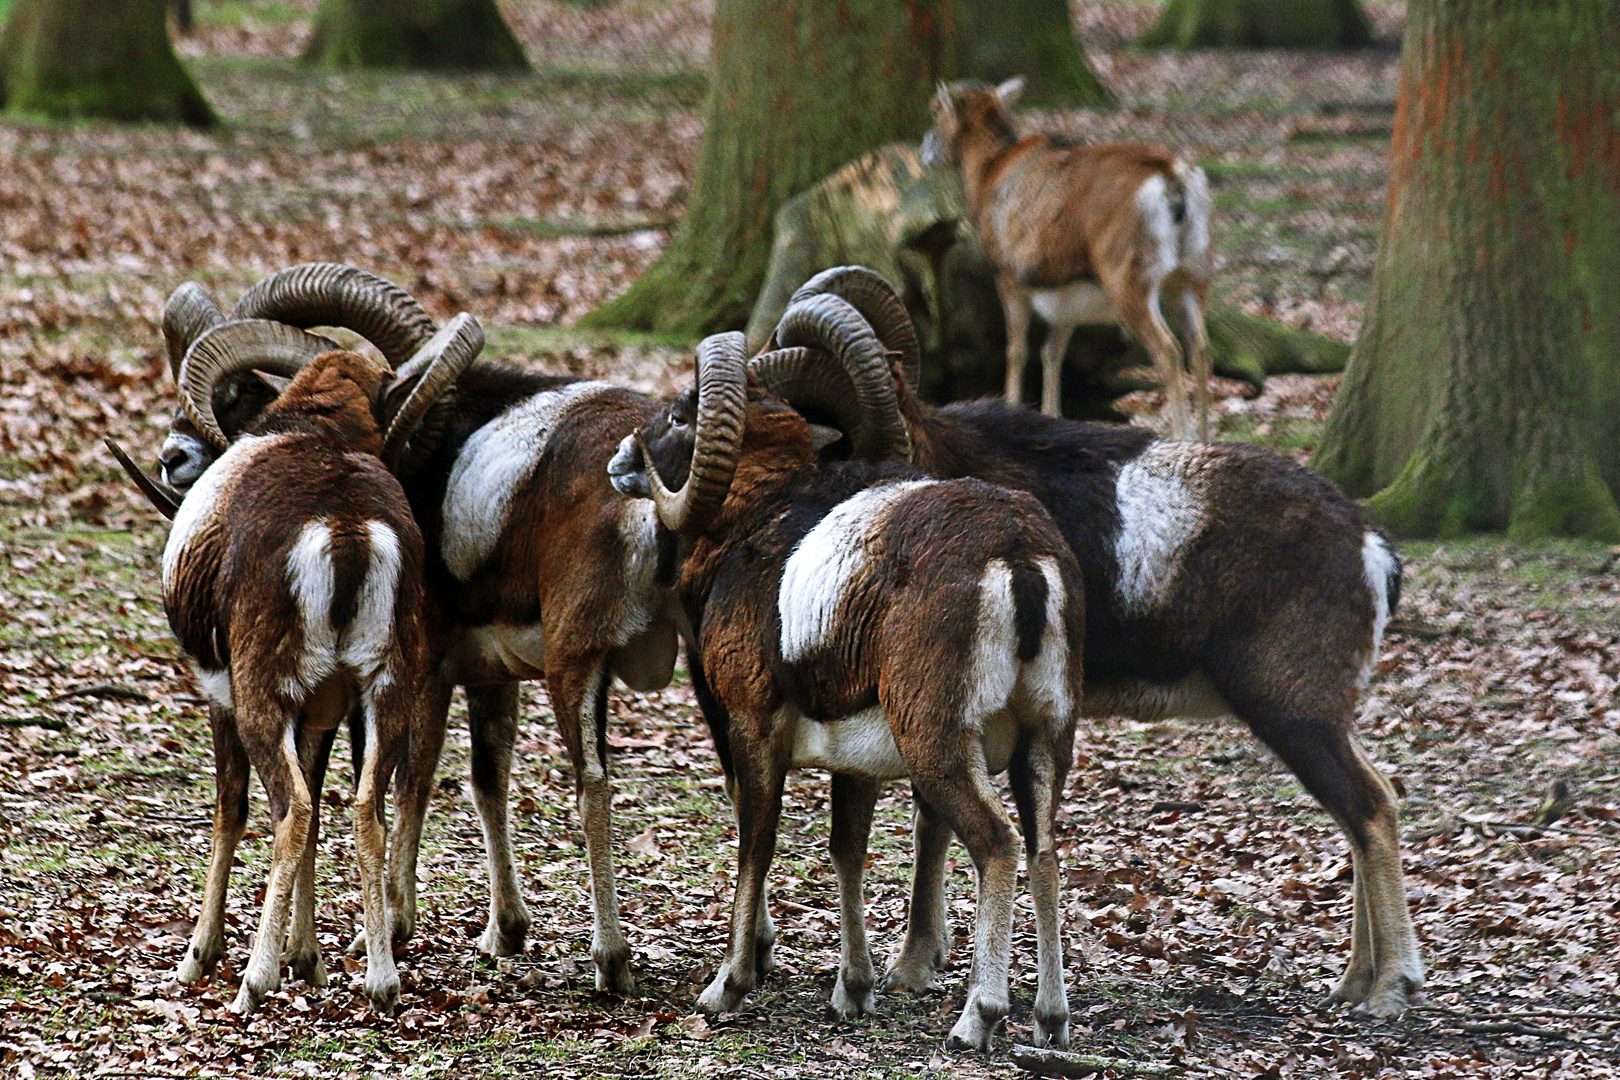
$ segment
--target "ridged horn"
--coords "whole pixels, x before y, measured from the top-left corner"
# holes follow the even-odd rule
[[[232,320],[267,319],[306,329],[317,326],[335,326],[355,331],[378,348],[392,369],[409,359],[436,330],[434,322],[418,302],[401,288],[376,274],[343,264],[307,263],[285,269],[257,283],[244,294],[231,314]]]
[[[234,373],[255,369],[290,378],[317,355],[339,348],[333,341],[272,320],[230,320],[207,331],[187,351],[178,381],[181,408],[202,435],[218,450],[224,450],[229,442],[212,411],[212,394],[217,382]]]
[[[184,497],[182,493],[158,479],[146,475],[116,441],[110,436],[104,436],[104,442],[120,465],[144,497],[166,518],[173,519]]]
[[[748,370],[772,393],[788,402],[800,413],[813,420],[823,415],[842,431],[851,433],[864,423],[864,416],[848,376],[830,355],[817,349],[798,347],[770,350],[749,360]]]
[[[780,348],[806,347],[832,354],[851,382],[863,420],[849,431],[856,456],[867,461],[910,460],[909,432],[901,414],[884,346],[861,313],[841,297],[824,292],[791,304],[777,326],[774,336]]]
[[[419,467],[426,454],[407,452],[413,449],[413,438],[421,428],[432,427],[424,421],[433,418],[434,408],[452,389],[456,380],[483,348],[485,340],[481,326],[472,315],[464,312],[454,317],[397,370],[395,384],[402,398],[397,404],[385,399],[382,419],[385,425],[383,459],[392,469],[402,465]],[[426,449],[429,455],[443,437],[444,431],[421,431],[432,445]],[[448,421],[448,414],[441,410],[443,423]],[[398,469],[406,475],[416,469]]]
[[[830,268],[815,275],[796,290],[790,300],[790,305],[815,295],[828,294],[839,296],[861,313],[888,351],[900,354],[902,368],[909,384],[914,387],[920,384],[921,368],[920,343],[908,311],[898,293],[887,279],[868,267],[851,265]]]
[[[688,477],[681,489],[672,493],[665,487],[650,453],[637,433],[637,437],[657,513],[666,527],[679,534],[703,533],[714,523],[729,491],[740,456],[746,404],[746,347],[742,333],[730,332],[707,337],[698,345],[696,374],[698,402],[693,451]]]
[[[178,386],[180,368],[188,349],[205,332],[214,326],[226,321],[226,317],[198,283],[189,281],[174,289],[165,306],[162,327],[172,377]]]

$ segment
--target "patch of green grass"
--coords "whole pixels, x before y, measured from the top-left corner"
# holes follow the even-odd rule
[[[251,21],[261,26],[291,25],[303,19],[307,13],[296,6],[271,0],[195,0],[193,10],[194,21],[201,26],[239,27]]]
[[[1325,421],[1305,418],[1240,415],[1229,421],[1230,426],[1219,435],[1221,441],[1250,443],[1279,451],[1313,451],[1319,443],[1325,426]]]

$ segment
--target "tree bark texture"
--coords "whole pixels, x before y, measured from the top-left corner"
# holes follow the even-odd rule
[[[1186,49],[1214,47],[1243,48],[1304,48],[1337,49],[1364,47],[1371,42],[1371,25],[1357,0],[1169,0],[1155,24],[1140,40],[1141,46]]]
[[[174,53],[168,38],[166,0],[14,0],[0,40],[0,106],[6,113],[61,118],[103,118],[124,121],[182,122],[198,126],[214,124],[216,116]]]
[[[1354,495],[1368,495],[1376,516],[1403,535],[1430,536],[1506,528],[1513,537],[1582,536],[1620,540],[1620,130],[1620,3],[1615,0],[1413,0],[1408,10],[1386,216],[1368,313],[1315,464]]]
[[[956,23],[958,50],[957,75],[997,84],[1018,74],[1026,78],[1025,105],[1056,107],[1112,107],[1118,103],[1111,92],[1099,80],[1076,36],[1066,0],[956,0]]]
[[[954,0],[782,0],[718,0],[715,11],[705,134],[686,213],[663,254],[626,293],[590,314],[584,324],[692,336],[743,326],[766,271],[773,215],[784,202],[853,158],[894,139],[919,140],[929,120],[928,102],[938,81],[951,76],[955,58]]]
[[[924,355],[920,394],[938,403],[1001,394],[1004,388],[1006,347],[1004,315],[991,267],[968,224],[960,182],[951,168],[924,170],[913,146],[894,144],[858,158],[783,205],[776,215],[769,267],[746,330],[752,348],[762,346],[798,286],[819,271],[835,265],[860,264],[878,271],[899,289],[916,326]],[[1268,375],[1289,372],[1336,372],[1342,370],[1350,348],[1327,338],[1250,316],[1217,304],[1207,315],[1217,373],[1247,382],[1258,392]],[[1068,416],[1086,419],[1123,419],[1110,404],[1119,396],[1150,384],[1121,375],[1126,369],[1152,367],[1146,352],[1113,326],[1082,326],[1071,339],[1063,374],[1062,400]],[[1031,365],[1025,400],[1039,399],[1040,365]],[[1036,353],[1047,330],[1035,319],[1030,344]]]
[[[326,68],[404,68],[409,69],[521,71],[530,68],[524,50],[504,20],[494,0],[322,0],[303,60]]]

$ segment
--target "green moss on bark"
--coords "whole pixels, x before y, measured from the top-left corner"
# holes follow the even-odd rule
[[[181,122],[202,127],[216,123],[215,114],[175,55],[167,37],[167,14],[164,0],[124,0],[111,4],[93,0],[16,0],[0,38],[0,105],[7,113],[62,119],[95,118],[129,121]]]
[[[951,76],[955,55],[954,4],[949,0],[913,0],[901,9],[889,0],[719,0],[715,12],[705,135],[686,214],[662,256],[625,293],[588,316],[583,325],[696,336],[743,325],[763,280],[770,251],[772,217],[781,205],[851,159],[895,139],[920,139],[928,120],[927,104],[937,81]]]
[[[1028,85],[1023,99],[1026,105],[1109,108],[1118,104],[1114,96],[1101,82],[1074,33],[1067,0],[955,0],[958,50],[957,75],[997,83],[1016,75],[1024,76]]]
[[[1527,5],[1508,0],[1413,0],[1407,15],[1400,101],[1394,127],[1389,201],[1369,311],[1315,462],[1401,535],[1430,537],[1504,528],[1516,537],[1573,536],[1620,540],[1620,284],[1620,134],[1620,28],[1613,10],[1576,0]]]
[[[394,68],[432,70],[524,71],[530,68],[525,53],[492,0],[324,0],[318,11],[314,29],[304,54],[305,62],[326,68]]]
[[[1371,26],[1357,0],[1169,0],[1154,26],[1143,35],[1138,44],[1148,48],[1171,47],[1181,49],[1217,47],[1236,48],[1306,48],[1337,49],[1363,47],[1371,42]]]

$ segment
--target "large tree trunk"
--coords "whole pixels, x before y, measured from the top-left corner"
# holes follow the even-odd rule
[[[1139,40],[1142,46],[1188,49],[1210,47],[1264,48],[1357,48],[1371,42],[1371,26],[1357,0],[1169,0],[1154,26]]]
[[[1400,534],[1425,536],[1505,528],[1516,537],[1557,535],[1620,538],[1620,138],[1620,3],[1589,0],[1413,0],[1407,11],[1400,97],[1394,127],[1390,188],[1371,305],[1315,464],[1354,495],[1370,495],[1375,514]]]
[[[1110,107],[1116,104],[1114,96],[1099,80],[1074,32],[1066,0],[956,0],[956,22],[958,49],[957,73],[996,84],[1016,75],[1025,76],[1028,85],[1022,100],[1028,106]]]
[[[928,121],[928,103],[937,81],[950,75],[955,56],[953,0],[912,0],[902,7],[891,0],[718,0],[715,12],[705,136],[686,213],[664,253],[626,293],[587,316],[586,324],[693,336],[743,325],[765,273],[773,214],[784,202],[856,156],[894,139],[919,139]]]
[[[528,70],[525,52],[502,17],[494,0],[324,0],[318,11],[312,36],[303,56],[306,62],[330,68],[396,68],[458,70]]]
[[[14,0],[0,43],[0,107],[10,114],[32,114],[58,118],[107,118],[125,121],[183,122],[204,127],[216,121],[214,113],[172,50],[167,33],[166,0]]]

